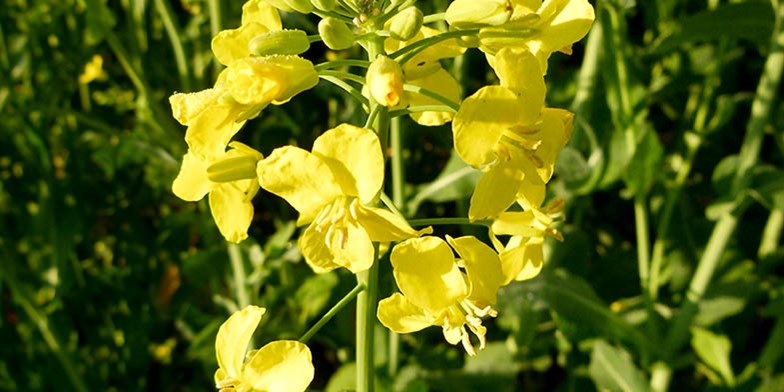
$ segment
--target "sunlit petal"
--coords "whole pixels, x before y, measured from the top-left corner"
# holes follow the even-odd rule
[[[304,344],[296,341],[285,340],[271,342],[257,350],[246,365],[244,371],[244,382],[256,391],[275,392],[301,392],[306,390],[314,376],[314,370],[311,353],[308,347]]]
[[[408,333],[418,331],[432,325],[436,321],[437,317],[410,302],[405,296],[399,293],[395,293],[389,297],[384,299],[379,302],[377,312],[377,317],[382,324],[391,330],[397,333]]]
[[[218,364],[223,376],[230,379],[237,380],[241,378],[242,367],[248,344],[266,309],[251,305],[239,311],[233,313],[221,326],[218,331],[215,346]]]
[[[496,294],[503,281],[501,262],[497,253],[491,248],[473,236],[463,236],[456,238],[447,237],[448,241],[457,252],[463,261],[470,286],[470,292],[468,297],[474,304],[480,308],[496,304]]]
[[[179,173],[175,179],[172,186],[173,193],[180,198],[187,201],[196,201],[200,200],[209,192],[213,185],[207,177],[206,169],[208,165],[206,161],[189,151],[183,158],[181,168]]]
[[[252,203],[250,201],[251,195],[246,194],[233,183],[221,183],[216,185],[209,195],[209,204],[212,215],[221,234],[230,242],[238,243],[247,238],[247,231],[253,218],[254,210]]]

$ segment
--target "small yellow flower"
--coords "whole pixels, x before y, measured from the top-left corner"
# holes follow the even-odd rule
[[[266,310],[256,306],[249,306],[239,311],[235,312],[221,326],[217,335],[215,348],[219,367],[214,376],[216,386],[221,392],[244,391],[275,392],[298,392],[305,391],[313,378],[314,372],[310,350],[306,345],[296,341],[274,341],[258,349],[248,352],[246,361],[246,352],[252,336]]]
[[[496,252],[473,236],[446,238],[462,259],[456,260],[447,242],[437,237],[428,236],[404,241],[394,247],[390,257],[394,276],[401,293],[397,293],[379,302],[377,315],[382,324],[396,333],[408,333],[418,331],[430,326],[441,326],[446,340],[453,345],[461,341],[468,355],[476,355],[475,350],[466,327],[477,337],[480,343],[480,349],[484,348],[486,328],[482,325],[481,316],[494,316],[498,313],[492,308],[496,301],[496,294],[503,281],[500,259]]]
[[[191,150],[184,157],[180,171],[172,186],[174,194],[186,201],[198,201],[209,193],[209,204],[212,215],[222,235],[230,242],[238,243],[247,238],[247,231],[253,217],[254,209],[251,201],[258,191],[259,186],[255,176],[255,165],[263,156],[255,150],[239,142],[232,142],[229,146],[230,150],[211,155],[203,155]]]
[[[378,138],[373,131],[347,124],[343,124],[326,132],[316,139],[311,152],[292,146],[278,148],[258,164],[258,176],[261,187],[287,200],[300,214],[298,225],[310,224],[297,242],[305,259],[316,272],[326,272],[339,267],[345,267],[355,273],[370,268],[373,262],[373,242],[384,242],[397,241],[418,236],[432,229],[416,231],[403,219],[386,210],[367,206],[375,201],[382,187],[384,175],[383,156]]]
[[[543,208],[532,206],[521,200],[517,202],[527,210],[520,212],[504,212],[495,218],[490,229],[490,237],[500,257],[504,279],[502,285],[506,285],[515,280],[519,281],[531,279],[539,274],[543,266],[544,258],[543,246],[545,237],[549,236],[563,242],[563,237],[559,231],[552,227],[553,216],[561,213],[564,204],[562,199],[557,199]],[[512,235],[506,245],[501,243],[496,235]]]
[[[103,68],[103,60],[101,56],[96,54],[92,58],[90,62],[85,65],[83,73],[78,76],[79,83],[84,84],[88,84],[93,81],[106,78],[106,74]]]
[[[277,9],[263,0],[250,0],[243,5],[242,19],[240,27],[236,29],[224,30],[214,37],[212,41],[212,49],[215,56],[221,64],[229,66],[236,60],[252,56],[251,54],[249,43],[255,37],[268,32],[282,29],[282,23]]]

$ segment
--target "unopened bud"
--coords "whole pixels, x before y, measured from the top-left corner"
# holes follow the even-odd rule
[[[510,18],[512,14],[513,8],[509,0],[456,0],[448,6],[445,15],[445,19],[450,26],[461,28],[472,28],[486,26],[497,26],[506,23]]]
[[[417,7],[409,7],[394,16],[390,21],[390,25],[389,29],[391,37],[403,41],[407,41],[414,37],[421,28],[423,23],[423,14]]]
[[[381,55],[372,62],[368,69],[366,76],[367,87],[374,100],[383,106],[389,107],[393,107],[399,104],[403,94],[403,88],[404,80],[402,70],[398,63],[386,56]]]
[[[335,18],[328,17],[321,20],[318,25],[318,31],[323,41],[329,49],[338,50],[347,49],[353,45],[355,41],[355,36],[347,24]]]
[[[249,43],[249,47],[251,54],[258,56],[265,56],[278,54],[287,55],[297,55],[303,53],[309,49],[309,43],[306,32],[300,30],[275,30],[254,37]]]
[[[335,8],[336,4],[336,0],[311,0],[312,5],[316,8],[323,11],[331,11]]]

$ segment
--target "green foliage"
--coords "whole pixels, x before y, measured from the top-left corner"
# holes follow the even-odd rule
[[[781,247],[784,201],[782,103],[773,101],[745,187],[738,188],[753,103],[775,29],[775,11],[764,1],[628,1],[597,1],[597,25],[571,56],[554,54],[548,72],[550,106],[571,106],[576,115],[573,139],[559,157],[550,197],[565,197],[564,243],[547,242],[545,271],[531,281],[513,283],[499,293],[499,318],[486,322],[489,345],[474,359],[444,342],[438,327],[398,338],[396,363],[386,362],[376,370],[380,391],[567,390],[714,390],[722,388],[769,391],[784,389],[784,254]],[[184,151],[183,128],[172,120],[166,98],[173,92],[207,88],[216,80],[210,48],[211,22],[221,26],[237,25],[242,1],[14,1],[0,9],[0,335],[0,390],[210,390],[215,369],[214,337],[221,322],[245,301],[276,310],[263,319],[255,343],[298,338],[355,285],[353,276],[341,271],[315,276],[296,249],[295,212],[283,202],[263,192],[255,200],[256,214],[250,240],[230,251],[214,226],[207,203],[184,203],[169,191]],[[449,125],[425,129],[406,119],[401,124],[406,175],[405,213],[412,217],[464,215],[479,172],[463,164],[451,151]],[[330,124],[363,118],[362,108],[341,90],[325,83],[280,108],[269,107],[242,137],[265,154],[287,142],[305,147]],[[316,368],[313,390],[343,390],[354,383],[353,313],[344,309],[310,341]],[[488,70],[477,54],[443,64],[463,81],[466,96],[488,80]],[[701,261],[711,249],[714,225],[729,216],[738,219],[708,275]],[[84,84],[77,79],[94,55],[102,57],[105,75]],[[299,14],[286,14],[283,23],[315,32],[314,22]],[[439,234],[461,235],[474,227],[435,227]],[[328,55],[322,45],[313,43],[307,55],[317,59]],[[381,279],[381,298],[390,293],[394,283]],[[388,342],[390,333],[378,328],[376,342]],[[432,2],[421,2],[426,15]]]

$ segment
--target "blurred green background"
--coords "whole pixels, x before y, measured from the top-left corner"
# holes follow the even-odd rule
[[[460,348],[447,345],[436,328],[401,338],[398,349],[377,345],[379,386],[384,391],[561,390],[784,390],[784,255],[780,241],[784,217],[784,106],[776,98],[778,87],[758,95],[757,89],[768,55],[783,48],[771,47],[777,1],[609,0],[595,2],[598,20],[589,36],[575,46],[573,55],[553,54],[547,76],[549,106],[569,108],[577,113],[573,140],[560,156],[550,194],[566,198],[565,243],[548,242],[546,268],[540,277],[505,287],[499,297],[499,318],[487,321],[489,346],[478,357],[468,358]],[[229,247],[215,228],[206,201],[187,204],[169,191],[185,149],[184,128],[172,119],[167,96],[209,88],[219,70],[210,51],[210,40],[217,30],[239,26],[242,1],[86,0],[5,0],[0,13],[0,390],[164,390],[213,390],[215,333],[230,312],[250,302],[268,308],[255,342],[297,338],[354,285],[354,277],[344,270],[314,276],[296,249],[295,213],[286,203],[262,191],[254,201],[256,213],[248,241]],[[423,128],[403,118],[407,180],[403,211],[412,217],[464,216],[478,172],[465,167],[452,153],[450,127]],[[239,139],[266,154],[285,143],[309,148],[316,135],[340,122],[364,123],[362,108],[338,89],[324,82],[283,106],[269,107],[239,134]],[[313,390],[350,388],[353,356],[353,310],[348,307],[310,341],[316,372]],[[445,63],[462,82],[465,96],[495,80],[482,55],[473,50],[462,59]],[[316,18],[286,13],[283,26],[315,32]],[[436,234],[473,234],[486,238],[484,228],[436,227]],[[305,56],[316,63],[334,55],[316,43]],[[755,99],[772,113],[758,122],[749,121]],[[427,13],[445,9],[446,1],[421,1],[416,4]],[[382,269],[382,298],[394,288],[387,264]],[[705,250],[718,251],[709,274],[698,271],[708,263]],[[708,288],[698,303],[687,300],[696,287]],[[768,74],[782,73],[780,60]],[[101,72],[84,73],[88,63]],[[388,334],[378,327],[379,342]]]

